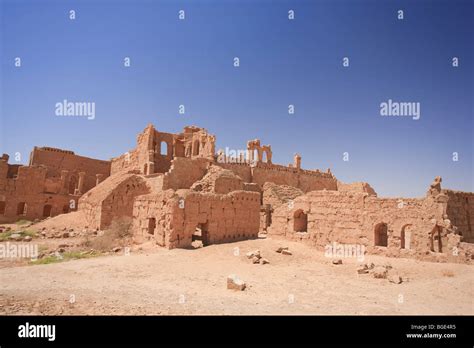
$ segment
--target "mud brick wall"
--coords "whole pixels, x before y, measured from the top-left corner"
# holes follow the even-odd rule
[[[447,205],[447,215],[452,224],[458,227],[458,232],[462,234],[463,238],[463,242],[474,243],[474,193],[449,190],[442,190],[449,198]]]
[[[80,198],[79,203],[79,209],[83,211],[90,228],[96,228],[103,229],[109,226],[114,218],[125,216],[132,217],[133,207],[134,201],[137,196],[150,193],[150,188],[144,179],[138,175],[130,174],[117,174],[110,177],[99,185]]]
[[[59,178],[61,174],[61,170],[68,170],[70,175],[74,173],[85,172],[86,174],[84,180],[83,193],[96,186],[96,174],[102,174],[104,179],[110,175],[111,167],[111,162],[84,157],[76,155],[71,151],[51,148],[43,148],[35,147],[30,156],[30,166],[38,166],[42,165],[47,167],[47,176]]]
[[[322,248],[334,242],[345,244],[356,244],[365,245],[367,252],[385,254],[391,256],[403,254],[410,256],[425,254],[431,250],[431,235],[435,227],[444,223],[443,217],[445,206],[431,198],[417,199],[378,198],[364,193],[355,193],[332,191],[314,191],[302,196],[295,198],[293,206],[283,205],[276,209],[272,216],[272,225],[268,228],[269,234],[303,242]],[[382,224],[387,224],[387,247],[375,246],[376,228]],[[307,226],[304,231],[297,231],[295,221],[298,221],[301,212],[306,213]],[[443,252],[447,252],[447,246],[446,234],[441,236],[444,247]],[[402,235],[406,245],[402,248]]]
[[[192,240],[192,236],[198,226],[203,229],[205,236],[205,244],[213,244],[247,239],[252,238],[257,238],[259,229],[260,219],[259,208],[260,210],[260,196],[257,192],[239,191],[235,191],[225,195],[206,193],[190,193],[185,196],[184,201],[184,209],[174,210],[178,213],[173,215],[173,224],[174,228],[170,235],[170,247],[190,247]]]
[[[182,158],[177,157],[172,162],[170,170],[164,175],[163,182],[163,189],[187,189],[191,187],[194,182],[203,178],[206,173],[210,163],[210,160],[197,158],[196,159]]]

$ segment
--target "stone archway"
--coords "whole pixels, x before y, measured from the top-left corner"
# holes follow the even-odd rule
[[[296,211],[295,212],[293,216],[294,219],[293,224],[293,228],[294,232],[307,232],[308,230],[307,226],[308,222],[308,218],[306,212],[305,214],[303,210],[300,209]]]

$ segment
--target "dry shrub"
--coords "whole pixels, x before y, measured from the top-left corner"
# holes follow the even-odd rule
[[[132,232],[131,228],[132,220],[130,217],[122,217],[117,219],[116,219],[111,223],[110,227],[105,230],[103,235],[97,237],[89,241],[89,246],[95,250],[104,251],[109,251],[115,247],[120,246],[129,245],[129,240],[132,236]]]

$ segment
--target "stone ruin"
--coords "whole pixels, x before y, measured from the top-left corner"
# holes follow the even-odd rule
[[[424,198],[380,198],[368,183],[342,183],[329,171],[301,169],[301,155],[295,154],[293,163],[286,166],[272,163],[271,145],[262,146],[257,138],[246,143],[248,156],[230,159],[215,150],[215,137],[202,128],[188,125],[180,134],[159,132],[150,124],[138,135],[136,147],[121,156],[104,161],[78,156],[71,151],[49,148],[34,148],[28,166],[8,165],[8,156],[4,154],[0,161],[0,222],[41,219],[78,210],[85,216],[89,229],[107,229],[116,218],[127,217],[132,218],[133,234],[136,244],[151,240],[165,248],[190,248],[196,240],[205,245],[230,242],[258,237],[259,233],[265,233],[273,237],[297,241],[321,248],[336,242],[342,244],[363,245],[369,253],[441,261],[463,262],[473,257],[474,193],[441,189],[441,177],[436,177]]]

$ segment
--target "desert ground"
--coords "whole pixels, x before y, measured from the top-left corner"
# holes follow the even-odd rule
[[[372,273],[358,274],[359,261],[353,258],[343,258],[341,264],[333,264],[333,259],[325,257],[324,252],[299,243],[262,237],[258,239],[225,244],[212,245],[191,250],[185,249],[168,250],[151,244],[135,245],[127,253],[124,248],[94,257],[44,264],[0,260],[0,315],[104,315],[291,315],[470,315],[474,314],[473,265],[424,262],[415,260],[366,255],[363,263],[372,263],[378,266],[391,266],[402,278],[403,282],[399,284],[374,277]],[[226,285],[229,274],[235,274],[248,285],[244,291],[229,290]],[[245,254],[258,249],[269,264],[254,264]],[[56,248],[65,240],[44,238],[36,241],[49,244],[39,249]],[[292,255],[275,252],[280,247],[288,247]],[[73,245],[80,239],[68,238],[66,247]]]

